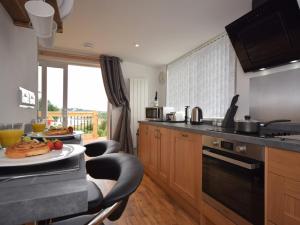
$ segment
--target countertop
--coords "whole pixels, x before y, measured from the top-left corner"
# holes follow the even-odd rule
[[[259,137],[240,134],[230,133],[223,132],[217,131],[216,127],[209,125],[195,125],[180,123],[159,122],[147,121],[139,121],[139,123],[143,123],[155,126],[163,127],[167,128],[190,132],[197,133],[204,135],[218,137],[234,141],[238,141],[242,142],[256,144],[276,148],[292,151],[299,152],[300,154],[300,141],[283,139],[279,138],[263,138]]]

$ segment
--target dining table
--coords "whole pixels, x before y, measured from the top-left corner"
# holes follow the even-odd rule
[[[52,152],[53,156],[41,156],[29,157],[23,160],[18,159],[14,162],[3,158],[3,148],[0,152],[0,224],[11,225],[23,224],[45,220],[84,212],[88,210],[88,200],[87,181],[84,154],[85,147],[76,144],[70,145],[66,144],[64,148],[69,149],[73,149],[73,153],[63,155],[58,152]]]

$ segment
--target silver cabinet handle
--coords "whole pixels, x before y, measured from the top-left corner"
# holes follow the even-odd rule
[[[247,163],[234,159],[221,155],[211,152],[207,150],[203,150],[203,154],[211,157],[217,159],[221,160],[234,165],[250,170],[256,169],[259,168],[259,164],[251,164]]]

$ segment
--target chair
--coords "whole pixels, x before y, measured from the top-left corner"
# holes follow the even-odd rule
[[[103,141],[99,141],[91,143],[85,145],[86,149],[85,154],[90,157],[94,157],[106,154],[117,153],[120,151],[121,147],[120,143],[116,141],[112,140],[105,140]]]
[[[83,215],[76,215],[50,224],[55,225],[86,225],[103,224],[103,220],[107,218],[112,221],[119,219],[126,207],[130,195],[135,192],[142,180],[144,174],[142,165],[136,157],[125,153],[112,153],[91,159],[86,163],[87,173],[95,179],[101,179],[116,180],[115,184],[108,194],[104,198],[102,194],[97,193],[97,187],[93,187],[94,183],[89,183],[89,191],[95,191],[94,194],[89,193],[90,196],[95,195],[93,196],[99,195],[98,198],[94,198],[93,203],[89,198],[89,212]]]

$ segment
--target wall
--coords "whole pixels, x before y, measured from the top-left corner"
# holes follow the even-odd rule
[[[18,87],[21,86],[37,94],[37,49],[36,38],[33,31],[29,29],[14,26],[8,14],[0,3],[0,79],[0,105],[1,109],[0,114],[0,123],[19,122],[29,122],[36,117],[36,110],[30,109],[19,108]]]
[[[237,64],[237,74],[236,93],[241,95],[240,96],[238,104],[239,108],[235,119],[243,119],[245,115],[253,114],[254,119],[267,120],[284,117],[296,118],[293,111],[290,115],[282,112],[282,104],[276,104],[276,103],[272,105],[272,118],[269,118],[267,108],[264,107],[265,115],[262,114],[260,109],[257,113],[253,110],[257,111],[256,100],[263,104],[267,105],[267,102],[263,103],[262,99],[256,99],[259,97],[253,92],[257,92],[258,84],[262,89],[263,87],[264,80],[268,80],[268,85],[273,85],[275,86],[279,79],[280,80],[286,83],[281,86],[280,90],[270,87],[266,87],[266,93],[270,98],[275,99],[279,99],[283,100],[283,96],[288,96],[286,95],[281,95],[284,93],[291,93],[291,85],[287,84],[300,81],[297,78],[298,73],[300,77],[300,63],[290,64],[274,68],[259,72],[253,73],[244,73],[242,68],[239,62]],[[292,93],[287,100],[289,100],[290,105],[285,105],[285,107],[290,108],[300,108],[300,101],[298,100],[299,96]],[[260,80],[254,83],[250,86],[250,79]],[[260,97],[261,98],[265,97],[262,94]],[[255,118],[255,115],[259,116],[259,118]],[[297,122],[300,118],[298,116]],[[259,78],[266,77],[263,79]],[[252,109],[250,113],[250,108]]]
[[[166,82],[162,84],[162,83],[159,82],[159,75],[161,71],[164,71],[164,68],[157,68],[125,61],[121,63],[122,67],[123,74],[128,91],[129,91],[129,79],[132,78],[145,78],[148,80],[149,94],[148,105],[151,106],[155,96],[155,91],[158,91],[159,105],[165,105],[166,99]],[[119,115],[121,110],[120,108],[113,108],[112,111],[112,120],[111,118],[112,123],[111,125],[112,133],[114,133],[116,126],[118,121],[114,118],[118,118]],[[136,134],[131,134],[134,135]]]

